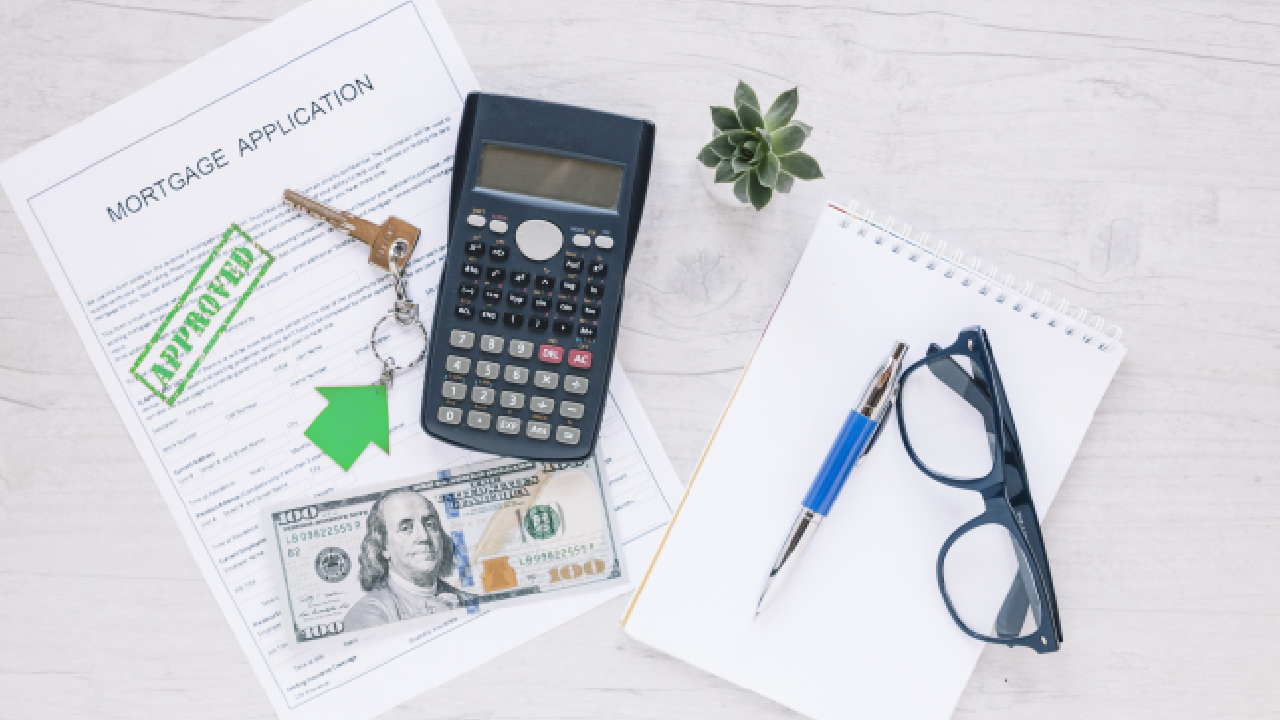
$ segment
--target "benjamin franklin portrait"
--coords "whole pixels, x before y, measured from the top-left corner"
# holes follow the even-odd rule
[[[359,580],[366,593],[347,613],[344,619],[345,630],[354,631],[440,612],[447,612],[476,601],[476,596],[459,590],[444,581],[455,570],[453,541],[442,528],[436,507],[421,494],[407,490],[393,490],[379,498],[371,509],[359,558]]]

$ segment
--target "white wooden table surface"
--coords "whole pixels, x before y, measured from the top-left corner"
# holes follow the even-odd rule
[[[1130,350],[1045,524],[1067,636],[1056,656],[988,647],[956,712],[959,718],[1251,718],[1280,715],[1280,136],[1280,4],[1212,0],[1036,3],[990,0],[871,0],[853,5],[776,0],[445,2],[442,8],[484,88],[638,114],[658,123],[657,158],[624,318],[619,355],[684,482],[802,249],[822,200],[855,197],[1009,270],[1027,275],[1123,326]],[[0,719],[111,718],[267,718],[274,717],[111,404],[8,201],[0,199]],[[0,0],[0,159],[17,153],[292,8],[298,0]],[[620,599],[393,711],[388,718],[784,718],[792,712],[632,641],[619,629]],[[693,157],[709,133],[708,104],[726,104],[739,77],[753,83],[765,101],[795,84],[827,180],[803,184],[762,213],[722,206],[703,189]]]

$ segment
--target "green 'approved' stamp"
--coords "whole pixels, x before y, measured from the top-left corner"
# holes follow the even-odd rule
[[[233,224],[199,270],[187,289],[153,336],[132,368],[131,373],[153,393],[172,406],[205,357],[274,261],[270,253]]]

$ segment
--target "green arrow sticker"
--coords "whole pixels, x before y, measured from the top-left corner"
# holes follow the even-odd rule
[[[321,387],[315,389],[330,402],[305,431],[305,435],[347,472],[369,444],[374,443],[389,455],[389,417],[386,386],[380,384],[372,385]]]

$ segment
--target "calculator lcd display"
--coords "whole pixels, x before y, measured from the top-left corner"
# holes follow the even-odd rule
[[[490,189],[579,204],[602,209],[616,210],[624,173],[624,165],[592,161],[540,152],[498,144],[484,143],[476,186]]]

